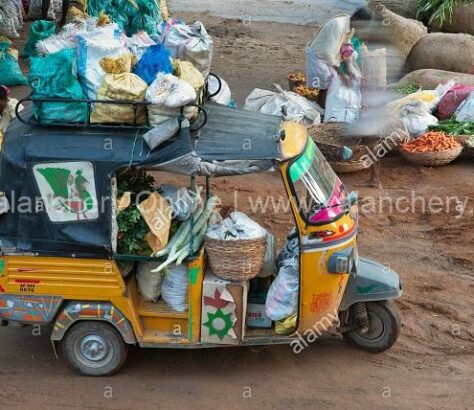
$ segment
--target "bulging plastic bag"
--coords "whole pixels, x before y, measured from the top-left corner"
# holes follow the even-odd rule
[[[213,54],[213,41],[207,32],[204,26],[199,20],[190,25],[180,23],[176,24],[167,24],[162,34],[162,41],[164,45],[171,53],[172,57],[191,62],[200,71],[204,78],[208,76],[210,71]]]
[[[12,38],[16,38],[20,37],[18,32],[21,28],[21,24],[19,18],[19,14],[14,2],[11,0],[3,0],[0,4],[0,34]]]
[[[159,73],[148,89],[146,96],[147,101],[165,108],[178,108],[195,101],[197,97],[195,91],[191,85],[171,74],[167,74]]]
[[[171,62],[171,57],[169,52],[162,44],[158,44],[149,47],[138,62],[133,68],[133,72],[145,81],[148,85],[152,84],[155,80],[158,73],[173,74],[173,66]]]
[[[30,27],[29,36],[27,41],[20,55],[25,58],[32,56],[37,56],[38,54],[36,46],[39,41],[44,40],[48,38],[54,34],[56,29],[54,22],[42,20],[38,20],[33,23]]]
[[[100,63],[102,59],[107,57],[116,58],[129,52],[125,45],[124,40],[114,24],[102,27],[98,27],[88,32],[78,34],[78,72],[84,91],[89,99],[96,99],[97,92],[103,81],[106,74]]]
[[[31,96],[35,98],[47,98],[84,99],[85,97],[76,75],[75,50],[71,49],[67,49],[60,52],[48,55],[44,57],[31,57],[31,66],[28,78],[28,82],[33,90]],[[40,104],[36,103],[33,104],[33,114],[35,118],[43,123],[85,123],[87,120],[87,105],[83,103],[59,102],[45,102]]]
[[[257,276],[263,278],[272,276],[277,273],[276,256],[276,251],[275,240],[273,235],[267,232],[267,242],[264,263],[262,270]]]
[[[457,120],[461,122],[464,121],[474,121],[474,91],[469,94],[469,96],[464,101],[458,108],[456,112],[456,116]]]
[[[11,48],[10,49],[11,43],[8,39],[4,37],[0,37],[0,85],[10,86],[25,85],[27,82],[20,68],[17,58],[18,58],[18,51]]]
[[[167,199],[171,206],[173,211],[173,218],[180,221],[184,221],[189,219],[194,209],[195,205],[195,200],[192,198],[195,198],[196,194],[189,190],[185,188],[179,188],[173,185],[168,184],[164,184],[160,186],[160,191],[165,198]]]
[[[281,320],[298,312],[299,277],[299,263],[297,258],[291,258],[283,261],[279,269],[278,274],[272,283],[269,289],[265,305],[265,313],[274,321]]]
[[[426,132],[430,125],[434,125],[438,123],[438,119],[430,113],[430,110],[420,101],[416,101],[409,104],[407,104],[401,108],[401,120],[404,126],[409,133],[415,136],[419,136]]]
[[[174,74],[180,79],[188,83],[197,91],[203,87],[205,81],[201,73],[194,66],[191,62],[179,60],[173,60]]]
[[[150,271],[156,268],[156,262],[139,262],[137,265],[137,271],[136,276],[138,288],[139,293],[140,293],[145,301],[151,302],[155,303],[160,296],[161,292],[161,287],[163,279],[164,272],[160,272],[154,273]]]
[[[97,99],[102,100],[115,101],[119,100],[124,101],[143,101],[148,87],[146,83],[139,77],[131,72],[132,62],[134,57],[130,53],[117,58],[105,58],[99,63],[106,74],[102,83],[97,92]],[[130,124],[134,123],[134,109],[132,105],[124,104],[104,104],[96,103],[89,119],[93,123],[126,123]],[[142,124],[146,122],[146,107],[140,104],[136,111],[136,124]]]
[[[172,264],[166,271],[161,288],[161,295],[163,299],[170,308],[179,312],[183,312],[187,310],[188,306],[188,299],[187,295],[188,291],[188,274],[186,265],[178,265]]]
[[[302,123],[307,126],[320,124],[321,120],[321,116],[320,112],[325,112],[315,103],[310,101],[294,92],[284,91],[280,86],[276,86],[279,93],[261,89],[254,89],[245,101],[244,109],[271,115],[283,116],[284,119],[293,122]]]
[[[334,122],[353,123],[358,121],[360,115],[362,100],[360,85],[359,80],[354,80],[349,84],[345,84],[338,74],[333,80],[328,90],[326,102],[326,109],[324,119],[325,122]]]
[[[42,10],[43,4],[43,0],[30,0],[29,9],[27,16],[28,20],[34,20],[43,18],[43,14]],[[47,13],[47,18],[51,20],[56,19],[56,9],[58,0],[50,0],[50,4]]]
[[[208,78],[208,91],[211,96],[210,100],[218,104],[229,106],[232,100],[232,96],[230,88],[227,82],[223,78],[211,74]]]
[[[132,36],[126,38],[126,44],[132,53],[132,54],[136,56],[139,61],[151,45],[152,46],[156,44],[154,40],[144,31],[140,31]]]

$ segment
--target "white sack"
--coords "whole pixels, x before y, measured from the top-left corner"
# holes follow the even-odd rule
[[[188,300],[187,296],[188,286],[188,274],[186,265],[179,265],[171,264],[166,271],[161,287],[161,295],[163,299],[170,308],[179,312],[183,312],[187,310]]]
[[[136,274],[138,289],[140,293],[146,301],[152,302],[156,302],[160,296],[161,290],[161,286],[163,278],[163,272],[153,273],[152,270],[156,268],[156,262],[138,262],[137,267],[137,272]]]

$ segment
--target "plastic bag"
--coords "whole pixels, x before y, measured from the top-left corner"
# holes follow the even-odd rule
[[[146,94],[146,100],[152,103],[165,108],[178,108],[195,101],[197,97],[195,91],[191,85],[171,74],[167,74],[159,73],[156,78],[150,86]]]
[[[401,107],[401,119],[404,126],[409,133],[416,136],[420,136],[427,131],[430,125],[434,125],[438,123],[438,119],[430,113],[429,109],[420,101],[416,101]]]
[[[10,47],[11,43],[8,39],[4,38],[0,38],[0,85],[11,86],[24,85],[28,83],[22,72],[19,65],[17,58],[18,52]]]
[[[199,20],[191,25],[181,24],[167,24],[163,32],[162,37],[163,44],[171,53],[172,57],[191,62],[200,71],[204,78],[208,76],[210,71],[213,53],[213,40],[208,34],[204,26]]]
[[[12,0],[5,0],[0,3],[0,35],[2,35],[13,38],[17,38],[20,36],[18,32],[22,25],[19,18],[19,14],[17,8]]]
[[[75,50],[69,49],[60,52],[48,55],[44,57],[31,57],[31,66],[28,78],[28,82],[32,89],[32,97],[37,98],[54,98],[77,99],[84,99],[85,97],[76,75],[75,56]],[[45,102],[41,104],[33,104],[33,114],[35,118],[43,123],[55,123],[59,122],[74,123],[85,123],[87,120],[87,105],[83,103],[59,102]]]
[[[319,124],[321,120],[321,116],[320,111],[325,112],[316,103],[312,102],[301,96],[293,92],[285,91],[278,86],[275,87],[281,92],[277,93],[271,91],[259,89],[254,89],[245,101],[244,109],[252,111],[260,112],[265,114],[281,116],[286,120],[305,124],[306,125],[315,125]]]
[[[106,74],[100,63],[103,58],[107,57],[116,58],[122,55],[129,53],[128,49],[124,46],[124,41],[119,31],[117,31],[115,24],[110,26],[98,27],[87,33],[80,33],[78,36],[78,73],[84,91],[89,99],[96,99],[97,92],[103,81]]]
[[[265,311],[268,317],[275,321],[281,320],[298,312],[299,280],[299,263],[297,258],[291,258],[283,261],[279,269],[278,274],[272,283],[269,289],[265,305]]]
[[[138,62],[133,69],[133,72],[145,81],[148,85],[152,84],[155,80],[158,73],[173,74],[173,66],[171,62],[171,57],[169,52],[162,44],[158,44],[149,47]]]
[[[353,123],[358,121],[360,115],[362,99],[360,86],[360,82],[357,80],[353,80],[349,86],[344,83],[339,75],[337,75],[332,82],[328,90],[326,102],[326,109],[324,117],[324,122],[336,122]]]
[[[179,312],[183,312],[187,310],[188,300],[187,296],[188,288],[188,276],[187,267],[184,265],[178,265],[172,264],[166,271],[161,288],[161,295],[163,299],[170,308]]]
[[[47,39],[55,33],[56,27],[54,23],[50,21],[38,20],[33,23],[30,27],[29,36],[27,41],[21,53],[21,57],[27,58],[31,56],[37,56],[38,54],[36,46],[39,41]]]
[[[474,121],[474,91],[469,94],[469,95],[459,107],[455,114],[456,114],[456,118],[458,122],[467,121]]]
[[[210,75],[208,78],[208,91],[210,95],[214,95],[209,99],[215,103],[227,106],[230,105],[232,98],[231,90],[227,82],[221,77],[217,79],[215,75]],[[220,83],[220,90],[219,87],[219,81]]]
[[[202,75],[194,66],[191,62],[178,60],[173,60],[174,74],[179,78],[184,81],[188,83],[197,91],[203,87],[205,81]]]
[[[275,240],[273,235],[267,232],[267,238],[266,251],[264,260],[264,264],[262,270],[257,276],[263,278],[272,276],[277,273],[276,256],[276,251]]]
[[[179,221],[184,221],[189,219],[194,209],[195,205],[195,200],[192,198],[195,198],[196,194],[189,190],[185,188],[179,188],[173,185],[164,184],[160,186],[160,191],[165,198],[167,199],[171,206],[173,211],[173,219],[177,219]]]
[[[236,211],[231,213],[229,217],[225,219],[220,223],[209,227],[207,234],[210,238],[221,240],[233,240],[254,239],[261,238],[267,235],[267,231],[254,221],[242,212]]]
[[[163,279],[164,272],[153,273],[152,270],[156,268],[156,262],[139,262],[137,265],[137,271],[136,275],[138,290],[142,296],[145,301],[151,302],[155,303],[160,296],[161,292],[161,287]]]
[[[126,101],[143,101],[148,87],[146,83],[139,77],[131,72],[132,60],[133,56],[129,53],[117,58],[104,58],[100,64],[106,74],[102,83],[97,92],[97,99],[102,100],[115,101],[119,100]],[[91,123],[126,123],[130,124],[134,123],[134,109],[132,105],[124,104],[104,104],[96,103],[90,117]],[[146,106],[137,106],[135,119],[137,124],[142,124],[146,122]]]
[[[138,62],[142,58],[145,53],[150,46],[154,46],[156,44],[154,40],[144,31],[140,31],[132,36],[126,38],[126,45],[130,50],[135,57],[136,55]]]
[[[449,90],[446,94],[441,100],[438,105],[438,113],[437,115],[440,120],[445,120],[450,119],[459,108],[461,104],[465,101],[474,90],[474,86],[459,85],[461,86],[456,86]]]

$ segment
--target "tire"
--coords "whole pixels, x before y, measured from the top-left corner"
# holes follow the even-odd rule
[[[90,376],[108,376],[118,371],[126,361],[128,349],[121,336],[116,329],[107,323],[99,321],[82,321],[74,325],[69,329],[61,342],[61,350],[64,357],[73,369],[83,375]]]
[[[345,339],[355,346],[365,351],[373,353],[379,353],[387,350],[392,347],[398,338],[401,328],[401,323],[399,310],[393,301],[383,301],[379,302],[374,302],[366,303],[366,307],[369,318],[369,331],[364,334],[357,328],[352,329],[344,334]],[[352,313],[351,315],[352,322],[354,319]]]

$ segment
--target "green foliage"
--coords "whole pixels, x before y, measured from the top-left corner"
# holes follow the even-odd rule
[[[142,193],[151,193],[155,182],[154,177],[142,174],[132,169],[118,176],[117,188],[119,197],[125,192],[131,192],[131,205],[120,213],[117,218],[118,227],[119,229],[117,249],[118,253],[122,254],[151,256],[152,251],[145,239],[145,237],[150,231],[137,206],[136,200],[137,194],[141,194],[140,197],[141,202],[149,196]]]
[[[452,22],[454,8],[456,5],[465,4],[465,5],[473,3],[473,0],[420,0],[417,7],[417,19],[421,20],[426,24],[431,25],[436,22],[437,22],[441,28],[446,22]]]
[[[410,83],[412,84],[403,85],[396,87],[396,91],[401,94],[406,95],[408,95],[417,92],[421,89],[420,85],[419,85],[415,83]]]

